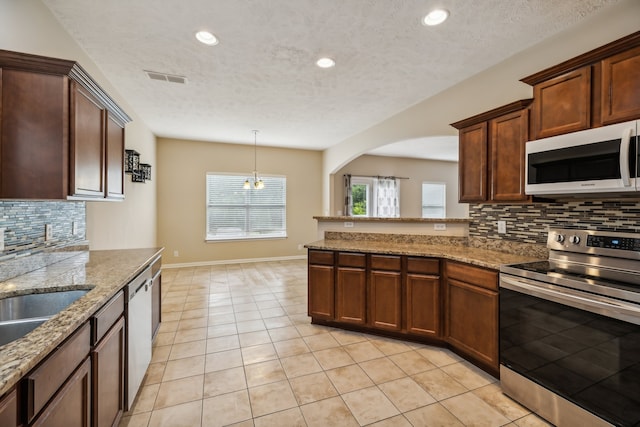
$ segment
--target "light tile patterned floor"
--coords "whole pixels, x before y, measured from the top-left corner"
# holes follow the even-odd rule
[[[163,270],[163,294],[163,323],[154,345],[153,359],[133,408],[125,414],[120,424],[124,427],[237,426],[248,427],[329,426],[549,426],[545,422],[502,394],[497,380],[445,349],[312,325],[307,315],[307,269],[305,260],[298,260]]]

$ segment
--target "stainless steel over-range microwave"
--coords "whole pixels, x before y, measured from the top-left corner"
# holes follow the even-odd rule
[[[639,140],[638,135],[640,121],[631,121],[617,124],[526,142],[525,192],[529,195],[573,197],[590,196],[629,196],[640,197],[640,153],[638,149]]]

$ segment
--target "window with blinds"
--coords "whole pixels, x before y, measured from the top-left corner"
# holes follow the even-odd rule
[[[422,218],[445,218],[446,214],[446,183],[426,182],[422,182]]]
[[[242,189],[247,175],[208,173],[206,177],[207,207],[206,240],[211,241],[274,238],[286,238],[286,177],[276,176],[261,176],[264,183],[264,189]]]

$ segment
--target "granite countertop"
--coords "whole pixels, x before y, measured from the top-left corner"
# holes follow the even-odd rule
[[[428,218],[406,217],[395,217],[391,218],[381,217],[369,217],[347,216],[314,216],[313,218],[318,221],[333,222],[380,222],[403,223],[468,223],[472,220],[468,218]]]
[[[0,282],[0,299],[17,295],[79,289],[91,289],[88,293],[25,336],[0,347],[0,397],[10,390],[18,381],[41,361],[65,339],[131,280],[141,272],[143,268],[160,255],[163,248],[90,251],[81,251],[56,263],[43,267],[22,275]]]
[[[460,244],[436,243],[410,242],[376,241],[326,239],[304,245],[309,249],[356,252],[396,255],[401,255],[435,257],[449,260],[458,261],[482,267],[499,270],[501,264],[510,264],[537,261],[542,259],[534,255],[529,256],[487,249],[478,248]]]

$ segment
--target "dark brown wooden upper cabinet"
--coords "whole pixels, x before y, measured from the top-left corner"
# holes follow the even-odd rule
[[[487,200],[487,162],[488,158],[487,153],[487,122],[483,122],[461,128],[459,132],[459,202],[468,202],[483,201]]]
[[[534,132],[536,139],[587,129],[591,126],[591,67],[585,67],[541,83],[534,86],[533,119]]]
[[[0,50],[0,198],[99,200],[121,200],[124,196],[124,125],[132,120],[76,62],[3,50]]]
[[[525,145],[528,138],[529,127],[528,123],[530,99],[520,100],[455,123],[450,124],[459,130],[459,202],[500,202],[529,201],[524,192]]]
[[[640,46],[601,61],[602,77],[602,106],[601,111],[603,124],[608,124],[640,118]]]
[[[533,86],[534,100],[532,107],[531,139],[538,139],[640,118],[640,32],[637,32],[522,79],[521,81]]]

